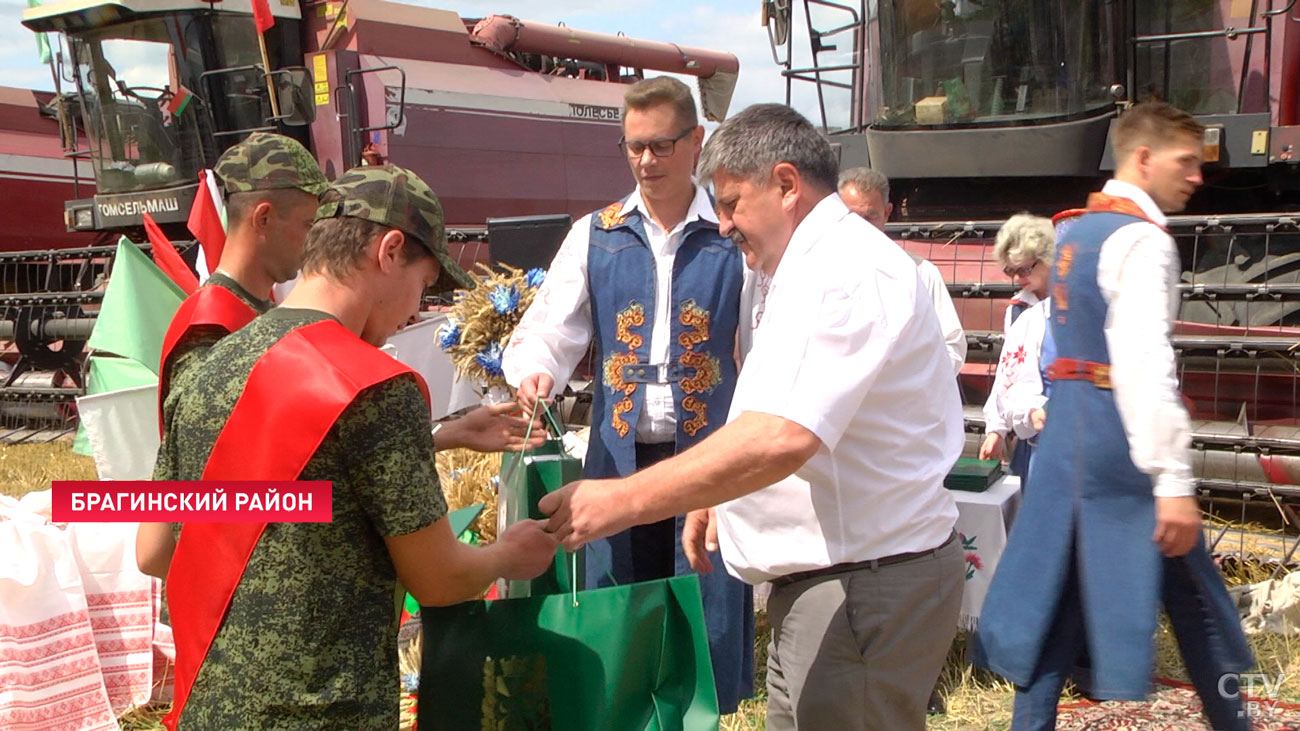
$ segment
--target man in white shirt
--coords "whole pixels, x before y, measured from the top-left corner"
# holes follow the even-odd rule
[[[889,201],[889,180],[883,173],[863,166],[841,171],[838,182],[838,193],[848,208],[882,231],[893,209],[893,205]],[[941,274],[936,266],[926,259],[909,253],[921,273],[921,279],[938,316],[954,372],[959,376],[967,354],[967,342],[961,322]]]
[[[849,210],[836,194],[837,164],[829,144],[808,121],[783,104],[753,105],[721,125],[703,151],[700,174],[714,183],[720,230],[738,242],[757,279],[752,348],[746,357],[726,425],[691,450],[621,480],[576,483],[542,499],[552,529],[569,547],[690,509],[685,539],[692,562],[702,572],[714,568],[705,551],[720,543],[727,570],[750,583],[773,582],[767,613],[773,630],[768,669],[768,728],[923,730],[926,704],[957,627],[965,565],[955,533],[956,503],[941,484],[964,443],[960,401],[937,319],[913,261],[886,236]]]
[[[1254,665],[1233,604],[1205,545],[1189,459],[1189,421],[1178,395],[1175,358],[1169,338],[1179,301],[1180,258],[1162,211],[1180,211],[1201,182],[1202,126],[1189,115],[1162,103],[1137,104],[1120,117],[1113,134],[1117,172],[1057,241],[1051,296],[1055,357],[1049,369],[1053,390],[1026,494],[982,610],[976,653],[978,661],[1017,685],[1013,729],[1053,729],[1060,690],[1085,646],[1091,665],[1091,694],[1100,699],[1140,700],[1147,695],[1153,664],[1153,636],[1161,603],[1167,611],[1189,673],[1213,729],[1249,729],[1234,675]]]
[[[594,340],[596,375],[591,434],[583,474],[590,478],[622,477],[672,455],[705,438],[725,422],[736,380],[735,353],[744,270],[740,248],[720,232],[710,197],[692,178],[704,135],[689,88],[673,78],[660,77],[633,84],[625,93],[622,145],[638,187],[627,198],[577,221],[561,246],[538,293],[504,353],[503,370],[525,409],[559,392]],[[720,711],[730,714],[753,689],[753,628],[752,589],[733,578],[721,574],[700,577]],[[692,572],[680,540],[685,515],[667,514],[651,525],[638,526],[609,537],[588,551],[587,575],[592,586],[633,583]]]

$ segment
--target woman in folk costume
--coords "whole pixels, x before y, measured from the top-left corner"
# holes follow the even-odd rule
[[[1202,127],[1189,115],[1160,102],[1137,105],[1121,116],[1112,137],[1118,171],[1058,241],[1053,273],[1051,327],[1057,355],[1051,367],[1052,397],[1027,491],[985,602],[975,645],[976,662],[1007,677],[1017,686],[1013,724],[1015,731],[1054,728],[1060,690],[1084,647],[1091,661],[1091,694],[1100,699],[1141,700],[1150,688],[1158,610],[1163,603],[1194,686],[1214,729],[1249,729],[1234,675],[1254,665],[1233,604],[1206,548],[1189,460],[1189,419],[1177,393],[1176,364],[1169,338],[1178,301],[1179,256],[1162,211],[1181,211],[1200,181]]]
[[[1022,477],[1027,475],[1031,448],[1030,441],[1041,428],[1042,407],[1045,401],[1038,373],[1046,318],[1050,267],[1055,239],[1052,220],[1028,214],[1017,214],[1009,219],[998,233],[993,254],[1005,272],[1022,290],[1011,299],[1004,318],[1004,344],[996,371],[994,384],[984,408],[986,436],[979,450],[979,459],[1003,459],[1006,440],[1014,434],[1017,441],[1010,457],[1011,472]],[[1023,315],[1037,308],[1027,319]]]

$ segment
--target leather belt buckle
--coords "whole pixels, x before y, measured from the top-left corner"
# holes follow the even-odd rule
[[[683,376],[681,365],[664,363],[659,364],[641,363],[622,365],[621,375],[625,383],[668,384],[680,381]]]

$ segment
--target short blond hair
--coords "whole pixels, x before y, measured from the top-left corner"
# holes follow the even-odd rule
[[[1163,102],[1153,101],[1136,104],[1119,116],[1112,140],[1112,149],[1117,165],[1122,164],[1138,147],[1147,146],[1157,150],[1176,140],[1179,135],[1187,135],[1202,139],[1205,129],[1192,115]]]
[[[1009,218],[998,232],[994,248],[994,256],[999,265],[1004,268],[1025,266],[1037,261],[1050,264],[1053,256],[1055,237],[1054,227],[1050,219],[1021,212]]]
[[[676,79],[665,75],[642,80],[631,85],[624,93],[623,114],[625,118],[628,110],[642,110],[661,105],[670,105],[674,110],[675,116],[683,127],[695,128],[699,124],[697,111],[689,86]]]

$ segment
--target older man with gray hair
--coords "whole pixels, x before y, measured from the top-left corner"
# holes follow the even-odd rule
[[[842,171],[839,176],[838,191],[846,206],[882,231],[894,207],[889,201],[889,180],[883,173],[866,167],[854,167]],[[967,355],[967,343],[960,319],[948,292],[946,284],[937,267],[927,260],[908,252],[918,268],[922,282],[931,300],[939,320],[955,374],[959,375]]]
[[[682,540],[696,570],[712,571],[706,551],[719,543],[727,571],[752,584],[770,580],[769,729],[924,729],[926,704],[956,630],[964,578],[962,554],[954,532],[957,510],[942,481],[962,450],[962,409],[937,319],[912,260],[878,230],[850,212],[836,193],[837,164],[829,144],[806,119],[784,105],[766,104],[751,107],[723,123],[702,151],[699,174],[714,183],[720,231],[737,241],[757,279],[752,344],[741,370],[727,424],[691,449],[620,480],[580,481],[542,499],[550,529],[570,548],[618,531],[690,510]]]
[[[855,167],[843,170],[840,174],[838,184],[838,191],[841,198],[847,206],[877,228],[882,230],[892,214],[893,206],[890,200],[890,186],[888,178],[882,172],[866,167]]]

